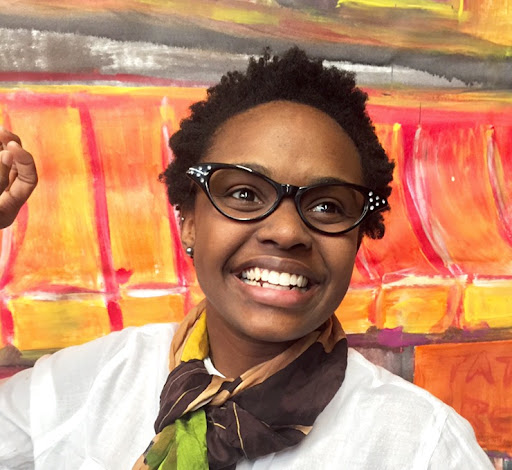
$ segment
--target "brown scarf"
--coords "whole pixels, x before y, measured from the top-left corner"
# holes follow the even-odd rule
[[[256,366],[234,379],[212,376],[207,372],[203,361],[208,355],[208,337],[206,329],[205,305],[205,301],[190,312],[180,326],[172,341],[170,359],[170,374],[161,394],[159,414],[155,423],[156,438],[133,469],[179,469],[186,468],[234,469],[238,461],[245,458],[250,460],[297,445],[311,430],[314,422],[339,389],[344,379],[347,362],[347,342],[340,324],[334,314],[317,330],[298,340],[284,352],[272,359]],[[204,452],[201,451],[202,430],[206,430]]]

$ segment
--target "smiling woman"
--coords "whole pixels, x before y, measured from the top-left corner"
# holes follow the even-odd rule
[[[400,469],[493,468],[476,441],[470,425],[450,408],[423,390],[371,364],[349,347],[334,312],[345,296],[363,235],[379,238],[385,233],[382,212],[386,210],[393,168],[379,142],[365,110],[366,95],[356,88],[353,75],[324,67],[295,48],[279,58],[268,55],[250,62],[247,73],[230,73],[208,92],[207,99],[190,107],[192,112],[169,142],[176,158],[163,174],[170,200],[181,212],[181,236],[184,249],[192,257],[205,298],[179,325],[153,325],[117,332],[88,344],[60,351],[7,381],[0,390],[0,469],[182,469]]]

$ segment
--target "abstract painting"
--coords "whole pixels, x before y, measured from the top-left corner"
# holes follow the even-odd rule
[[[337,311],[351,344],[371,359],[434,393],[471,421],[480,442],[498,468],[510,468],[512,456],[512,190],[512,3],[508,0],[465,1],[461,0],[220,0],[34,1],[1,1],[0,32],[0,123],[21,136],[24,145],[35,155],[41,183],[13,226],[0,232],[0,377],[30,365],[40,355],[84,342],[125,327],[154,322],[178,321],[201,296],[191,263],[181,249],[176,216],[157,177],[172,157],[166,143],[188,110],[225,71],[243,68],[248,58],[269,46],[279,53],[295,43],[329,65],[356,71],[359,85],[369,94],[369,110],[381,142],[396,165],[385,239],[363,241],[348,295]]]

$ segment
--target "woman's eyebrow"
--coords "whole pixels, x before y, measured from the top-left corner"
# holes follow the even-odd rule
[[[354,184],[349,181],[344,179],[332,177],[324,176],[326,177],[321,177],[315,178],[309,182],[308,186],[312,185],[321,184],[328,184],[345,183]],[[257,163],[245,162],[238,165],[251,169],[258,172],[272,179],[272,172],[267,168]]]
[[[320,177],[312,180],[309,185],[322,184],[326,184],[347,183],[352,184],[350,181],[343,179],[332,177]]]
[[[265,167],[257,163],[249,163],[245,162],[243,163],[239,163],[238,165],[258,172],[268,177],[271,177],[271,172]]]

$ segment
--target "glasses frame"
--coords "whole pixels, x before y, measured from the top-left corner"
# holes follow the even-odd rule
[[[320,183],[307,186],[298,186],[287,184],[278,183],[267,176],[257,171],[245,166],[236,164],[216,163],[206,163],[192,166],[186,172],[187,176],[202,189],[216,210],[229,219],[244,222],[250,222],[262,220],[272,214],[277,209],[284,197],[289,197],[293,198],[298,214],[307,227],[322,234],[331,235],[339,235],[347,233],[357,227],[368,215],[382,210],[388,208],[388,203],[386,199],[378,195],[372,190],[364,186],[355,184],[342,182],[336,183]],[[240,218],[232,216],[224,212],[216,203],[210,191],[209,183],[212,175],[217,171],[222,169],[237,169],[248,172],[262,178],[276,190],[277,196],[275,201],[266,212],[255,217],[247,218]],[[300,204],[303,194],[312,189],[323,186],[341,186],[354,189],[364,196],[364,205],[362,213],[358,220],[350,227],[341,231],[335,232],[330,232],[324,231],[316,227],[308,221],[301,209]]]

